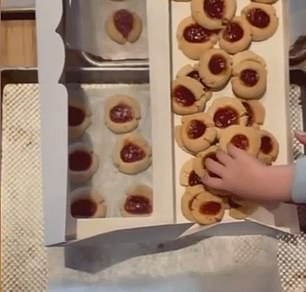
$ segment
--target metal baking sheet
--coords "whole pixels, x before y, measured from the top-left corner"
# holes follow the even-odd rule
[[[148,46],[146,14],[146,1],[142,0],[113,1],[105,0],[92,0],[88,1],[78,0],[66,0],[65,29],[65,36],[66,44],[70,49],[74,49],[92,54],[92,55],[100,57],[106,60],[119,60],[142,59],[148,59]],[[138,14],[142,20],[143,24],[143,30],[139,39],[133,44],[129,43],[122,45],[112,41],[105,30],[105,20],[117,10],[123,8],[128,9]]]
[[[106,126],[104,122],[104,108],[106,100],[117,95],[127,95],[136,99],[140,105],[141,109],[141,119],[138,128],[134,131],[140,133],[151,145],[151,122],[150,99],[150,93],[149,84],[114,84],[90,85],[68,84],[67,87],[70,98],[84,98],[88,101],[92,113],[91,120],[92,122],[82,140],[92,145],[94,152],[99,158],[99,167],[91,182],[92,188],[102,195],[106,202],[107,206],[107,217],[120,217],[120,205],[124,199],[126,190],[131,186],[136,184],[143,183],[152,187],[152,166],[145,171],[135,175],[127,175],[119,172],[113,163],[112,156],[115,145],[120,136],[110,131]]]

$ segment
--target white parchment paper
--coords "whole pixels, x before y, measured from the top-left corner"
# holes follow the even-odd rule
[[[143,59],[148,59],[148,53],[147,25],[146,20],[146,1],[142,0],[111,1],[109,0],[69,0],[66,5],[66,20],[65,33],[66,45],[70,48],[89,53],[103,58],[107,60]],[[116,10],[125,8],[131,11],[137,13],[142,20],[143,26],[143,30],[139,39],[133,44],[129,43],[122,45],[118,44],[110,39],[105,29],[105,23],[108,17],[113,14]]]
[[[87,85],[71,84],[67,86],[70,98],[85,98],[89,103],[92,113],[92,123],[83,139],[88,143],[92,145],[94,151],[99,158],[99,167],[93,178],[91,183],[93,188],[103,195],[107,205],[107,217],[116,217],[120,216],[120,205],[124,199],[127,188],[132,185],[142,183],[152,186],[152,166],[145,171],[135,175],[127,175],[120,173],[113,163],[112,156],[116,142],[121,137],[112,132],[105,126],[104,119],[104,107],[106,100],[115,95],[127,95],[136,99],[139,103],[141,107],[141,119],[138,127],[135,131],[141,133],[146,140],[151,144],[151,122],[150,99],[149,84],[131,84],[133,85],[121,84]]]

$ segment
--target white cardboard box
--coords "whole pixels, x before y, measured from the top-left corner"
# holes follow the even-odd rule
[[[150,70],[151,103],[153,116],[152,121],[152,131],[154,203],[155,208],[152,216],[147,218],[116,218],[81,220],[72,220],[68,214],[68,178],[67,174],[68,160],[67,91],[64,85],[58,84],[64,68],[65,58],[65,48],[61,37],[56,31],[63,15],[63,0],[37,1],[38,44],[39,77],[41,101],[43,169],[43,188],[45,223],[45,240],[47,245],[61,244],[71,240],[80,240],[103,234],[108,236],[110,241],[119,241],[158,238],[173,238],[190,234],[208,228],[208,234],[214,234],[214,227],[210,228],[190,224],[183,220],[178,202],[181,195],[178,191],[175,195],[173,148],[173,128],[169,97],[172,74],[171,69],[170,5],[168,0],[147,0]],[[264,220],[255,220],[270,227],[292,233],[297,227],[297,216],[295,207],[284,205],[275,212],[263,212]],[[226,234],[230,232],[233,220],[226,220],[216,228],[216,234],[223,230]],[[289,156],[289,142],[284,145],[285,152],[282,157],[286,157],[281,162],[286,163]],[[285,91],[288,80],[286,71],[281,80],[286,83],[281,86]],[[286,100],[282,100],[280,111],[282,115],[286,114],[285,108]],[[286,43],[283,39],[281,53],[286,59]],[[285,59],[277,69],[287,71]],[[283,128],[287,132],[283,134],[288,142],[287,121]],[[287,37],[287,32],[281,31],[279,37]],[[240,228],[246,232],[254,233],[253,226],[251,230]],[[286,25],[283,21],[281,29],[285,29]],[[282,14],[286,20],[285,9]],[[288,1],[283,1],[285,8]],[[259,224],[257,232],[261,232]],[[176,44],[172,43],[173,49]]]
[[[39,1],[37,5],[39,78],[41,98],[42,128],[44,213],[45,217],[46,244],[51,245],[65,242],[67,238],[82,239],[105,233],[122,229],[172,224],[174,223],[173,192],[171,126],[170,103],[165,102],[168,98],[170,90],[170,68],[169,17],[168,0],[148,1],[148,22],[150,54],[150,78],[151,96],[155,96],[151,100],[151,109],[154,114],[152,120],[152,136],[159,138],[152,141],[153,154],[153,166],[154,194],[154,210],[152,216],[145,218],[120,218],[81,220],[72,220],[67,214],[68,201],[67,196],[68,187],[67,178],[68,143],[67,114],[68,103],[66,87],[58,83],[63,70],[65,59],[65,53],[63,41],[56,31],[62,17],[63,9],[61,0],[45,2]],[[156,22],[163,28],[163,35],[156,28]],[[164,82],[160,82],[159,77],[162,73]],[[164,142],[160,148],[160,141]],[[161,63],[161,54],[164,59]]]

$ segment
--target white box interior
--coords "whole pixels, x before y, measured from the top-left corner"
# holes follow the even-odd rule
[[[172,40],[173,67],[172,73],[170,63],[171,58],[170,29],[176,31],[177,23],[184,17],[190,14],[188,3],[173,2],[171,5],[168,0],[147,0],[150,68],[151,108],[153,114],[152,123],[153,174],[154,186],[154,215],[147,218],[112,218],[70,221],[67,212],[68,208],[67,195],[68,190],[67,161],[68,142],[67,111],[67,92],[65,86],[58,83],[63,70],[65,61],[65,53],[63,41],[56,31],[61,20],[63,11],[62,0],[52,1],[37,1],[38,43],[39,77],[41,100],[43,171],[43,186],[45,225],[45,240],[47,245],[62,243],[76,234],[75,239],[82,239],[112,231],[150,226],[169,225],[176,223],[187,223],[181,214],[180,200],[183,190],[178,184],[177,175],[182,164],[189,156],[175,146],[175,165],[173,159],[173,131],[171,105],[169,96],[172,75],[176,73],[181,66],[190,62],[176,49],[175,32]],[[287,37],[285,18],[286,20],[287,1],[278,1],[277,9],[280,20],[280,27],[276,35],[266,43],[254,44],[255,51],[264,56],[268,64],[269,72],[269,88],[264,101],[267,112],[266,128],[274,133],[277,137],[281,146],[281,150],[278,163],[287,163],[290,159],[290,139],[287,116],[288,110],[287,102],[288,84],[287,48],[286,43]],[[285,226],[278,227],[286,231],[291,231],[297,227],[296,207],[284,205],[273,213],[261,209],[254,220],[275,227],[275,214],[281,213]],[[169,4],[173,7],[172,15],[173,23],[169,27],[170,21]],[[174,184],[173,169],[175,169],[176,179]],[[238,3],[246,4],[246,0],[242,0]],[[196,224],[192,229],[200,230]],[[187,228],[191,225],[182,224]],[[220,94],[225,94],[228,89]],[[281,122],[277,117],[282,117]],[[224,222],[232,221],[229,219]]]
[[[266,117],[263,129],[266,129],[275,135],[280,145],[280,152],[276,164],[286,164],[292,161],[291,146],[292,134],[290,133],[288,117],[289,113],[288,97],[289,91],[289,81],[288,77],[289,73],[288,60],[288,22],[287,24],[288,2],[285,0],[281,0],[274,4],[279,20],[279,26],[277,32],[268,40],[261,42],[252,42],[250,49],[264,58],[267,64],[268,76],[268,85],[266,94],[260,101],[264,105],[266,112]],[[296,208],[294,205],[282,204],[277,207],[273,206],[261,207],[252,215],[250,219],[265,225],[291,232],[298,229],[298,222]],[[176,32],[178,26],[181,20],[191,15],[190,3],[172,1],[172,67],[172,74],[175,77],[180,68],[187,64],[194,64],[195,62],[187,58],[177,47]],[[179,223],[188,222],[181,212],[181,197],[184,192],[185,188],[180,185],[179,178],[180,170],[183,164],[193,156],[185,152],[175,142],[175,178],[177,221]],[[213,96],[206,106],[206,110],[216,98],[223,96],[234,96],[230,82],[223,90],[213,93]],[[237,16],[241,9],[251,2],[247,0],[237,0]],[[221,223],[234,222],[238,222],[226,214]],[[175,124],[180,125],[181,116],[175,115]],[[281,224],[278,217],[282,217]]]

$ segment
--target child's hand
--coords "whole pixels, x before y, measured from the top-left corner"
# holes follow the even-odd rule
[[[306,134],[305,132],[295,131],[295,136],[298,141],[302,144],[306,146]]]
[[[219,162],[209,159],[206,160],[206,166],[208,171],[217,175],[220,178],[212,177],[208,175],[203,178],[203,183],[212,188],[229,192],[232,194],[243,198],[257,200],[277,200],[286,201],[290,199],[290,195],[292,182],[292,167],[273,167],[265,165],[242,150],[237,148],[233,145],[229,145],[228,150],[228,154],[222,151],[217,152],[217,157]]]

